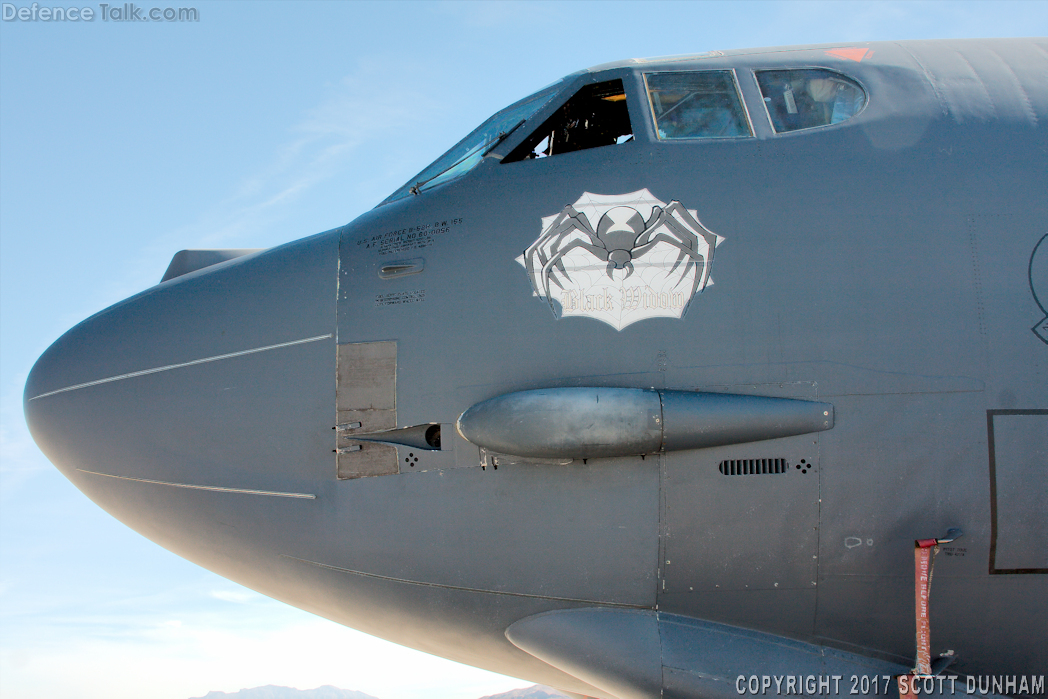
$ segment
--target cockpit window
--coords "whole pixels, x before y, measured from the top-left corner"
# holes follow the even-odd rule
[[[618,79],[584,86],[511,153],[502,162],[507,163],[528,159],[549,157],[565,153],[626,142],[633,137],[622,80]]]
[[[384,204],[415,194],[465,174],[478,164],[485,155],[549,101],[562,87],[563,79],[528,97],[521,100],[495,114],[461,141],[382,202]]]
[[[857,114],[867,102],[865,92],[856,82],[838,73],[822,69],[801,69],[797,70],[779,70],[757,71],[756,76],[775,131],[779,133],[816,127],[839,123]]]
[[[645,79],[658,136],[661,140],[674,139],[725,138],[752,136],[731,70],[713,71],[647,73]]]

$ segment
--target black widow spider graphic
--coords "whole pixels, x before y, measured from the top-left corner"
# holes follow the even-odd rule
[[[626,270],[625,279],[635,272],[634,263],[662,242],[670,244],[680,252],[668,274],[672,274],[680,265],[685,264],[681,282],[693,268],[696,272],[687,299],[706,286],[718,237],[706,228],[677,201],[672,201],[664,207],[654,206],[647,222],[636,209],[628,206],[616,206],[604,213],[595,230],[586,215],[577,211],[572,205],[566,206],[544,233],[524,252],[525,265],[537,293],[546,298],[552,309],[551,284],[563,289],[562,281],[571,281],[562,259],[571,251],[581,248],[607,264],[606,273],[610,279],[617,268]]]

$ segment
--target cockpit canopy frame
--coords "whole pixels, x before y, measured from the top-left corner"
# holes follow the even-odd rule
[[[417,194],[464,176],[488,157],[507,164],[633,141],[684,144],[704,141],[775,137],[837,125],[862,113],[870,103],[869,91],[855,78],[830,67],[815,65],[773,67],[757,65],[723,66],[697,63],[699,56],[694,65],[657,65],[653,61],[595,71],[582,71],[567,76],[495,113],[449,150],[381,202],[380,206]],[[594,119],[606,119],[607,123],[587,123]],[[742,81],[752,84],[743,90]],[[758,117],[764,125],[756,128]]]

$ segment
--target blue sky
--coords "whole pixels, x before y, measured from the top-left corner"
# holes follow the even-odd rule
[[[28,437],[21,411],[22,385],[35,358],[65,330],[89,315],[158,281],[175,251],[197,247],[266,247],[344,224],[369,209],[497,109],[576,69],[623,58],[774,45],[871,40],[1046,34],[1048,2],[519,2],[263,3],[178,1],[140,4],[144,7],[196,7],[201,19],[192,23],[0,22],[0,633],[0,690],[5,698],[182,698],[272,683],[307,688],[329,683],[390,699],[468,699],[526,684],[399,648],[266,599],[178,558],[130,531],[89,502],[49,465]],[[78,1],[45,6],[99,7]]]

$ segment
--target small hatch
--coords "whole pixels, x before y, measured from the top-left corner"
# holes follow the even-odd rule
[[[725,460],[720,463],[719,468],[720,473],[724,475],[746,475],[785,474],[789,468],[789,464],[786,459],[778,458],[761,458],[759,459],[747,459]]]

